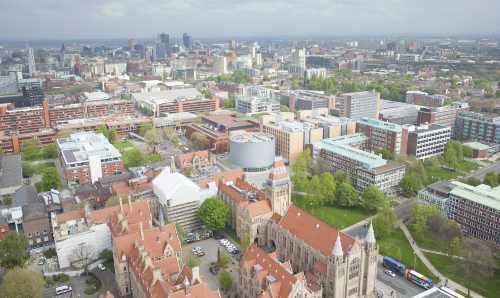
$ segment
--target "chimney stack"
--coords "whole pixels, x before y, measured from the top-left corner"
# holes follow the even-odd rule
[[[143,225],[142,220],[139,225],[140,225],[140,232],[141,240],[144,241],[144,236]]]

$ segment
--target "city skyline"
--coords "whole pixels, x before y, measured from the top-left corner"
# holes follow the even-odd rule
[[[480,0],[473,3],[464,1],[458,6],[456,1],[446,0],[438,2],[427,0],[415,3],[405,0],[382,1],[352,0],[329,1],[325,0],[305,1],[293,0],[253,1],[249,3],[244,1],[218,0],[210,2],[197,0],[147,1],[142,0],[110,1],[45,1],[22,0],[0,4],[0,17],[7,23],[16,24],[16,26],[4,26],[0,31],[3,40],[15,40],[105,38],[124,38],[129,36],[140,38],[154,36],[156,32],[189,32],[196,37],[249,36],[296,36],[313,34],[312,36],[351,35],[406,34],[424,33],[445,35],[494,34],[499,33],[500,22],[495,13],[500,10],[500,2],[490,0]]]

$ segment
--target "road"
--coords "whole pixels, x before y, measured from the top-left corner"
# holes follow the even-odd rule
[[[376,288],[378,291],[382,291],[384,295],[383,297],[406,298],[412,297],[424,291],[424,289],[417,286],[411,283],[401,276],[397,275],[394,277],[388,275],[384,273],[384,268],[381,263],[379,263],[377,273]]]
[[[476,178],[482,180],[487,173],[493,171],[499,173],[500,171],[500,161],[499,161],[497,162],[496,162],[481,168],[470,174],[466,175],[466,178],[470,178],[471,177]]]

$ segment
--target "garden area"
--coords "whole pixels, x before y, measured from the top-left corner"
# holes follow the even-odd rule
[[[416,195],[419,190],[428,185],[441,180],[450,180],[457,179],[475,170],[479,167],[476,163],[464,159],[472,155],[471,149],[454,140],[450,140],[445,147],[444,153],[440,156],[435,156],[424,161],[417,160],[413,158],[399,156],[399,161],[403,163],[407,164],[407,173],[400,183],[401,188],[405,196],[412,197]]]
[[[500,251],[495,244],[476,239],[467,238],[463,237],[460,227],[457,223],[444,217],[436,207],[424,205],[416,205],[412,211],[411,218],[408,228],[420,248],[438,252],[438,253],[425,252],[426,256],[439,272],[456,282],[477,292],[487,297],[494,297],[496,293],[500,292]],[[443,252],[445,255],[438,254]]]
[[[500,270],[498,266],[497,267],[489,278],[485,278],[482,276],[477,276],[470,279],[456,269],[461,267],[458,264],[461,260],[447,256],[429,253],[424,253],[429,260],[440,272],[454,281],[465,286],[469,285],[472,290],[486,297],[497,297],[498,293],[500,293]],[[500,266],[498,258],[496,263]]]
[[[29,178],[37,175],[41,175],[41,180],[35,184],[38,192],[48,191],[52,189],[59,189],[61,186],[61,180],[59,176],[58,170],[53,162],[39,163],[34,163],[27,161],[22,161],[22,174],[24,178]]]
[[[306,196],[300,195],[293,195],[292,200],[295,205],[300,208],[306,211],[315,217],[324,222],[337,229],[343,229],[361,221],[374,214],[360,208],[347,208],[332,206],[317,206],[308,204],[308,200]]]
[[[416,271],[433,279],[434,284],[440,280],[435,276],[433,275],[414,253],[412,248],[401,229],[395,228],[387,235],[381,239],[378,239],[379,251],[380,255],[389,256],[400,261],[405,264],[408,268],[412,268],[416,270]]]

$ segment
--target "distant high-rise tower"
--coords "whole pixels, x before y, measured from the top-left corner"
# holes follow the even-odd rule
[[[156,59],[156,51],[155,47],[151,46],[147,46],[145,49],[145,60],[150,63],[154,62]]]
[[[304,48],[296,48],[292,53],[292,64],[293,64],[305,70],[306,66],[306,52]]]
[[[237,46],[237,44],[236,40],[230,40],[229,42],[229,46],[231,50],[235,50]]]
[[[28,68],[29,76],[32,77],[33,77],[34,72],[36,71],[35,67],[35,61],[33,48],[28,48]]]
[[[134,50],[137,43],[135,39],[129,39],[128,42],[128,48],[131,52],[132,51]]]
[[[162,33],[158,35],[157,44],[156,54],[158,58],[163,59],[161,58],[166,58],[170,52],[170,35],[165,33]]]
[[[184,48],[186,49],[190,49],[192,45],[191,38],[187,33],[184,33],[182,37],[183,43]]]

